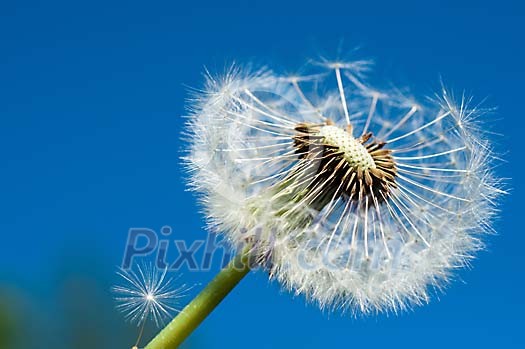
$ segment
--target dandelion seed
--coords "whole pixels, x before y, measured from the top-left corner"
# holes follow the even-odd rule
[[[245,72],[236,67],[220,80],[209,76],[204,91],[195,96],[188,124],[189,148],[185,161],[190,173],[190,187],[199,193],[211,229],[224,233],[235,245],[255,239],[258,253],[269,261],[269,272],[287,288],[318,302],[321,307],[339,307],[362,313],[400,310],[428,301],[428,287],[444,285],[454,269],[465,265],[482,245],[480,237],[491,230],[491,223],[497,212],[497,200],[504,191],[492,168],[493,152],[480,119],[483,110],[469,107],[465,98],[457,105],[445,88],[438,97],[425,103],[417,103],[397,92],[376,90],[365,83],[362,67],[368,65],[338,62],[324,64],[323,71],[303,76],[281,77],[270,71]]]
[[[185,293],[189,288],[184,285],[175,288],[173,279],[166,278],[167,268],[162,270],[157,269],[153,264],[143,264],[136,267],[136,271],[121,268],[117,273],[125,282],[121,285],[112,286],[112,290],[115,294],[115,299],[117,303],[117,309],[123,313],[126,320],[137,324],[140,328],[137,341],[133,349],[138,347],[146,323],[148,319],[153,320],[158,328],[166,319],[170,318],[176,313],[180,312],[178,305],[180,298],[184,297]]]

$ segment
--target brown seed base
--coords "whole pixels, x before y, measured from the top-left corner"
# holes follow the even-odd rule
[[[372,139],[372,133],[368,133],[357,139],[365,148],[374,160],[375,167],[366,169],[350,165],[344,157],[344,153],[337,147],[323,143],[323,137],[319,136],[320,129],[324,124],[299,123],[295,126],[296,134],[293,138],[296,152],[302,160],[308,160],[311,171],[311,179],[308,183],[308,191],[314,190],[319,192],[311,195],[312,199],[309,203],[311,207],[320,210],[329,202],[340,197],[349,200],[360,202],[367,197],[375,202],[380,203],[387,199],[392,188],[396,187],[395,181],[397,170],[390,150],[384,148],[386,142],[379,142]],[[326,125],[332,124],[329,120]]]

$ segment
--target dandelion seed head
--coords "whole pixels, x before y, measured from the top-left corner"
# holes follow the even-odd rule
[[[255,252],[261,255],[270,274],[294,293],[304,295],[324,308],[340,308],[358,313],[402,310],[429,301],[429,287],[442,288],[452,276],[452,271],[467,264],[482,246],[482,234],[493,231],[492,222],[496,216],[498,200],[505,191],[504,184],[493,172],[494,155],[486,125],[482,121],[483,110],[464,95],[458,103],[445,88],[434,98],[421,102],[398,89],[380,90],[365,83],[365,73],[371,69],[367,62],[323,62],[313,64],[313,73],[283,77],[267,69],[258,71],[235,68],[221,78],[209,76],[205,90],[194,97],[187,129],[189,148],[184,160],[190,175],[190,187],[199,195],[210,229],[223,233],[236,246],[247,241],[256,241]]]

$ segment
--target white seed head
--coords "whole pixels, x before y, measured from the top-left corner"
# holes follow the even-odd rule
[[[423,104],[394,92],[376,90],[363,82],[363,70],[368,63],[329,63],[308,75],[286,78],[269,71],[246,72],[234,68],[221,79],[209,77],[204,92],[195,96],[188,124],[189,149],[185,161],[189,172],[191,188],[199,194],[210,228],[223,233],[235,246],[247,241],[256,241],[256,248],[269,272],[287,288],[317,302],[322,307],[339,307],[359,313],[394,311],[427,301],[429,285],[443,286],[455,268],[463,266],[482,245],[480,237],[491,229],[498,198],[503,192],[501,180],[494,175],[492,168],[493,152],[480,121],[481,110],[470,108],[465,97],[457,105],[445,89],[438,98]]]

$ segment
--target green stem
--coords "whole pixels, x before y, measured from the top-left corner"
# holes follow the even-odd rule
[[[151,341],[144,349],[174,349],[178,347],[214,309],[250,270],[249,263],[249,255],[240,252],[227,266],[221,270],[209,284],[156,336]]]

